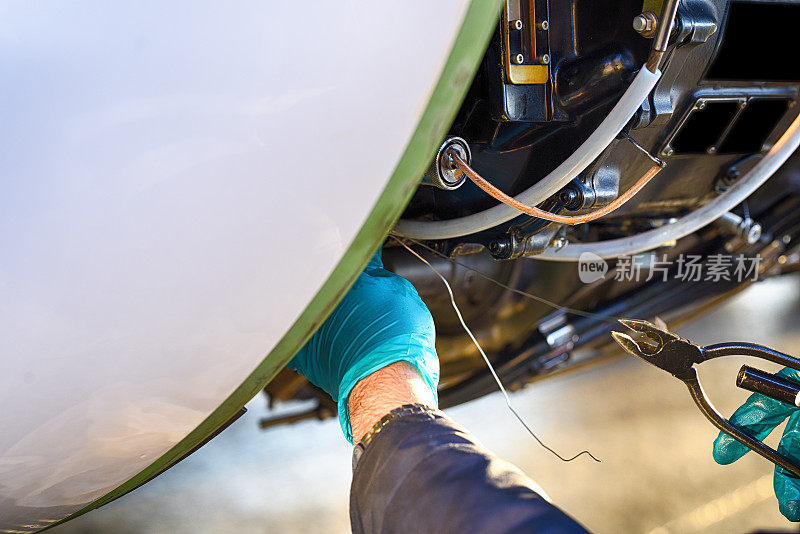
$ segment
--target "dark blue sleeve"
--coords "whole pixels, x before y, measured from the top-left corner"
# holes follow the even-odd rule
[[[351,490],[350,505],[351,525],[354,533],[429,532],[469,534],[541,533],[558,534],[587,532],[581,525],[536,493],[534,483],[515,466],[497,457],[477,443],[471,434],[438,411],[431,410],[426,413],[409,414],[390,421],[369,443],[355,466]]]

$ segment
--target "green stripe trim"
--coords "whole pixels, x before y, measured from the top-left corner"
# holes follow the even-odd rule
[[[426,109],[394,172],[363,226],[339,263],[312,301],[286,334],[249,377],[215,410],[195,429],[147,468],[104,496],[64,519],[44,529],[48,529],[102,506],[131,491],[174,464],[231,418],[279,372],[325,320],[351,286],[399,218],[453,121],[480,63],[497,22],[503,0],[472,0],[448,59]]]

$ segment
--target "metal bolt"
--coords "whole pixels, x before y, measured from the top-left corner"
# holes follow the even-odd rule
[[[755,244],[761,238],[762,232],[762,228],[760,224],[749,218],[743,218],[731,212],[726,212],[718,220],[722,225],[728,228],[728,230],[742,238],[750,245]]]
[[[549,21],[545,20],[543,21],[542,21],[538,24],[538,28],[543,31],[547,31],[549,28]]]
[[[745,238],[748,244],[754,244],[760,240],[762,233],[762,228],[760,224],[753,222],[750,228],[747,232]]]
[[[518,30],[522,30],[523,26],[522,20],[516,19],[513,24],[515,29]]]
[[[711,146],[707,148],[707,153],[710,154],[715,154],[717,150],[717,147],[715,146]]]
[[[706,105],[706,102],[704,101],[699,101],[696,105],[696,109],[701,110],[705,109]]]
[[[540,57],[539,59],[542,64],[547,65],[550,63],[550,58],[549,54],[545,54],[541,56]]]
[[[515,59],[518,64],[522,64],[524,60],[524,58],[523,54],[519,53],[521,54],[517,54]]]
[[[668,145],[662,152],[662,154],[665,156],[670,156],[674,154],[674,151],[671,146],[670,148]]]
[[[651,38],[655,36],[658,23],[658,19],[654,13],[648,11],[636,16],[633,20],[632,26],[635,31],[644,37]]]

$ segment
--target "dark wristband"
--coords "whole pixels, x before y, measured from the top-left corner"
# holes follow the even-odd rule
[[[354,449],[352,466],[354,471],[358,462],[366,448],[373,439],[379,433],[392,421],[408,415],[417,414],[429,413],[436,410],[428,406],[420,403],[406,404],[392,410],[375,423],[370,431],[366,433]]]

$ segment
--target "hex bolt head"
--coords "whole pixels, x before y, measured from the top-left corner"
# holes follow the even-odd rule
[[[655,36],[658,23],[658,19],[654,13],[647,11],[634,17],[632,24],[634,30],[644,37],[651,38]]]

